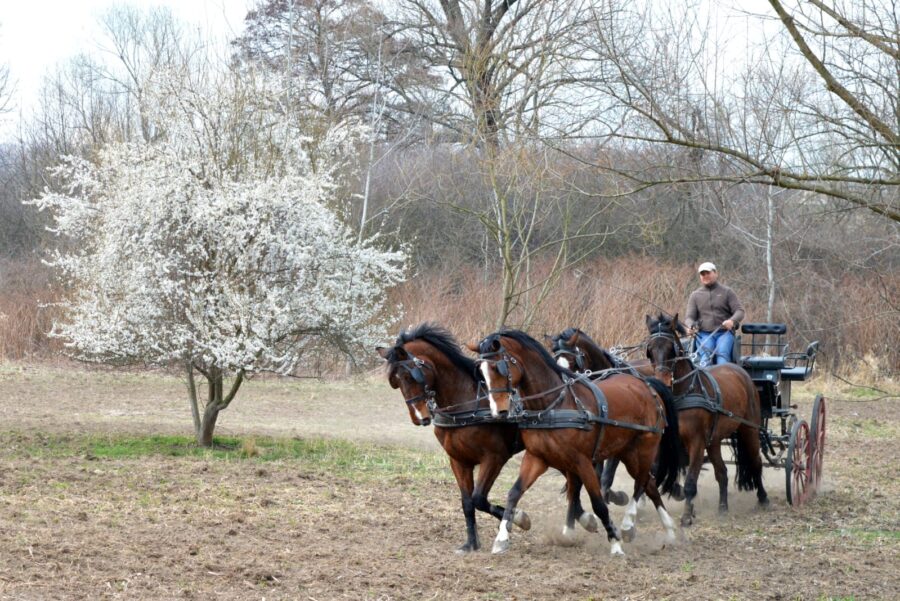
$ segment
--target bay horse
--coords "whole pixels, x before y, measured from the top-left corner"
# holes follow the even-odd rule
[[[726,512],[728,508],[727,495],[728,478],[727,471],[721,452],[721,441],[727,437],[733,437],[737,467],[736,481],[739,490],[757,490],[759,506],[769,505],[768,496],[762,482],[762,466],[759,431],[762,426],[761,408],[757,389],[748,373],[738,365],[729,363],[706,368],[696,368],[680,339],[687,334],[676,313],[673,318],[661,312],[657,317],[646,316],[649,337],[646,343],[646,352],[658,377],[672,388],[679,410],[679,430],[683,445],[688,453],[689,465],[684,485],[685,505],[681,521],[683,526],[691,525],[695,516],[693,502],[697,492],[697,482],[702,465],[705,450],[713,466],[719,489],[719,512]]]
[[[592,378],[603,377],[608,370],[616,370],[641,377],[652,377],[654,373],[653,365],[649,359],[626,362],[619,359],[608,350],[602,347],[580,328],[570,327],[557,334],[548,337],[550,351],[561,367],[586,373]],[[605,462],[601,477],[601,488],[606,502],[618,505],[626,505],[629,497],[624,492],[611,490],[619,462],[615,457]],[[684,499],[681,485],[676,482],[669,496],[679,501]]]
[[[498,519],[504,515],[504,507],[488,503],[488,495],[501,470],[510,458],[524,449],[517,426],[509,421],[492,419],[480,371],[474,360],[463,355],[457,342],[449,332],[433,324],[424,323],[400,333],[392,347],[377,347],[377,351],[388,363],[388,383],[404,395],[412,424],[427,426],[433,422],[435,436],[447,454],[461,494],[462,507],[466,522],[467,540],[456,552],[463,553],[479,550],[480,546],[476,528],[475,509],[487,513]],[[594,532],[598,529],[596,517],[582,508],[579,489],[572,494],[564,534],[573,530],[575,518],[587,530]],[[512,517],[512,522],[525,530],[530,529],[530,520],[525,511],[517,510]],[[475,466],[479,466],[477,481],[474,476]]]
[[[624,535],[629,540],[633,539],[637,502],[644,492],[652,499],[670,540],[675,540],[675,523],[666,511],[656,486],[657,478],[666,492],[678,475],[680,454],[676,412],[670,391],[657,379],[645,380],[626,374],[619,374],[594,382],[558,365],[542,345],[522,331],[505,329],[490,335],[469,349],[479,353],[481,371],[489,385],[488,394],[492,415],[499,417],[510,415],[517,419],[526,451],[517,480],[508,493],[507,504],[493,548],[495,554],[509,549],[510,522],[522,495],[550,466],[572,476],[583,484],[589,495],[594,513],[599,516],[611,545],[611,555],[624,555],[621,543]],[[611,456],[621,459],[635,481],[634,493],[622,523],[622,533],[613,525],[603,498],[595,467]],[[658,457],[656,474],[651,472],[651,466]]]

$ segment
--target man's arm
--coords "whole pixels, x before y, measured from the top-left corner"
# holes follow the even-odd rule
[[[732,313],[730,319],[733,322],[742,322],[745,316],[745,312],[743,307],[735,292],[730,289],[728,299],[728,306]]]
[[[690,294],[683,322],[683,324],[689,329],[693,329],[696,325],[697,321],[699,318],[699,311],[696,300],[696,295],[692,293]]]

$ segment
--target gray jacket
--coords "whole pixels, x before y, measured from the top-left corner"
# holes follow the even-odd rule
[[[696,324],[701,331],[710,332],[714,331],[726,320],[730,319],[736,322],[744,320],[745,313],[741,303],[732,289],[717,282],[710,287],[702,286],[690,294],[684,321],[684,324],[690,328]]]

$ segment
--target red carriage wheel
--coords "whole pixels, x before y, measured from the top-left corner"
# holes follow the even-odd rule
[[[813,468],[813,444],[810,434],[808,424],[803,420],[798,420],[792,427],[785,465],[786,477],[786,491],[788,503],[794,506],[800,506],[810,497],[814,483],[810,481]]]
[[[813,470],[812,477],[814,481],[813,489],[817,490],[822,478],[824,450],[825,450],[826,428],[826,407],[825,398],[821,395],[817,395],[814,403],[811,421],[810,434],[813,444]]]

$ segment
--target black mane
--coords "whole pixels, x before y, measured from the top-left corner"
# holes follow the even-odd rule
[[[674,317],[661,312],[654,318],[650,318],[648,324],[648,329],[651,334],[656,333],[666,333],[674,335],[687,336],[687,331],[679,320],[677,327],[673,330],[672,324]]]
[[[489,353],[495,340],[502,336],[508,337],[515,340],[525,347],[529,348],[538,354],[548,366],[556,373],[561,376],[575,377],[574,372],[559,365],[544,346],[528,334],[520,330],[510,329],[504,329],[490,335],[483,339],[479,345],[479,351],[483,354]]]
[[[423,340],[445,355],[453,364],[474,378],[480,379],[480,373],[474,360],[462,354],[458,343],[450,332],[435,324],[424,322],[416,326],[400,332],[386,359],[391,363],[398,361],[397,350],[405,344],[417,340]]]

